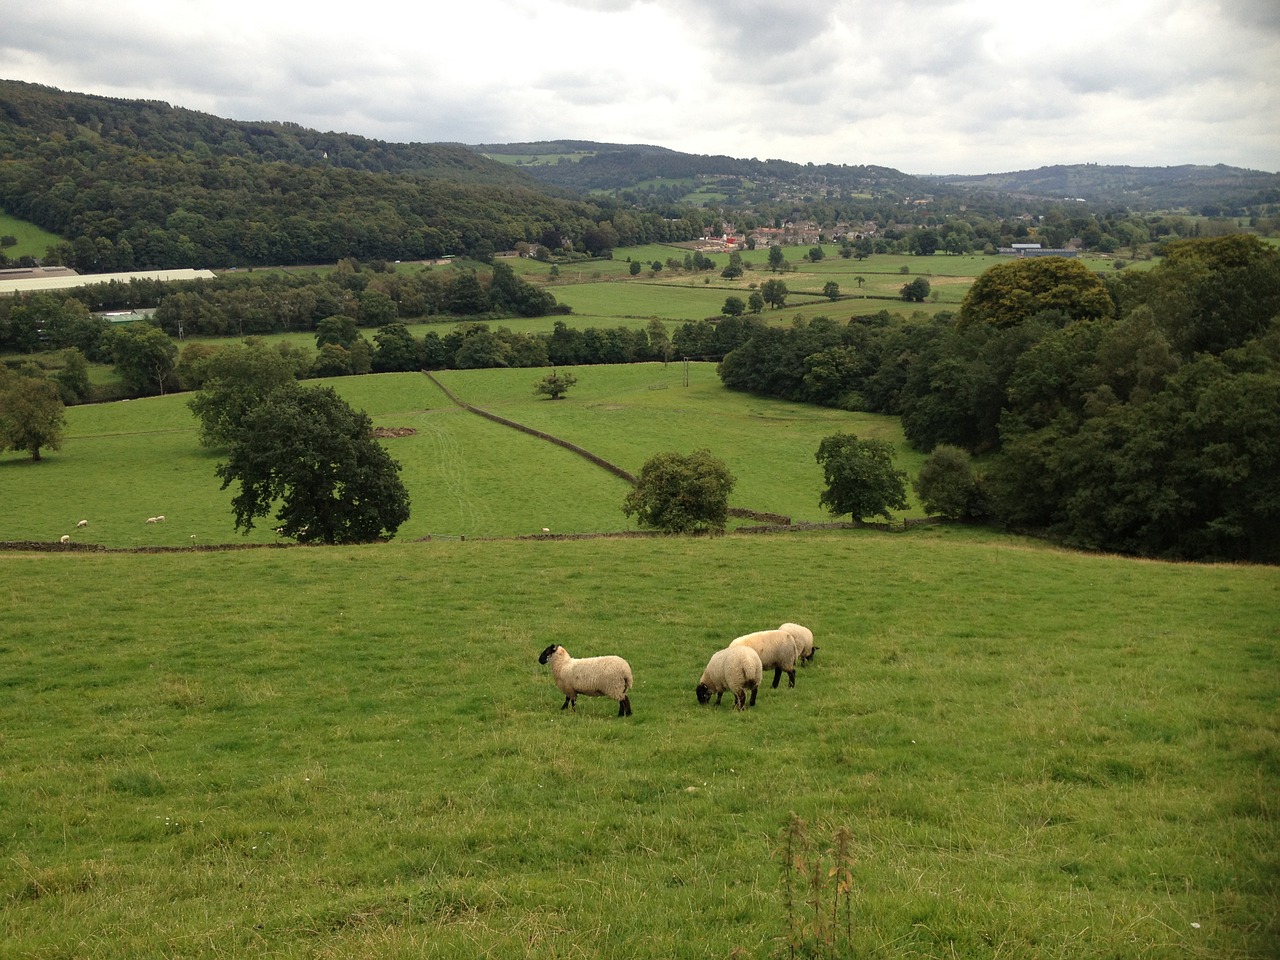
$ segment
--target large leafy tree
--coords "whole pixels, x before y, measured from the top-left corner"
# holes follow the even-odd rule
[[[33,461],[41,460],[41,448],[58,449],[62,443],[65,420],[64,406],[57,383],[42,376],[15,373],[0,364],[0,450],[11,449],[30,453]]]
[[[1059,257],[1035,257],[1013,260],[990,268],[977,278],[966,295],[957,318],[959,328],[980,324],[1003,328],[1016,325],[1047,311],[1058,311],[1063,323],[1078,320],[1107,318],[1114,315],[1114,304],[1103,281],[1079,260]]]
[[[906,497],[906,474],[893,466],[893,446],[886,441],[877,439],[860,439],[855,435],[841,433],[823,438],[814,457],[823,468],[826,487],[818,501],[834,516],[849,514],[856,522],[879,514],[892,521],[891,509],[905,509],[908,505]]]
[[[136,322],[113,332],[111,349],[116,371],[128,392],[133,395],[163,394],[175,382],[178,347],[166,332],[156,327]]]
[[[297,370],[293,360],[280,350],[258,343],[225,347],[196,361],[196,375],[203,384],[201,390],[188,401],[188,406],[200,422],[199,436],[202,444],[209,447],[223,447],[231,445],[238,438],[245,417],[270,394],[279,388],[295,382]]]
[[[729,496],[736,480],[725,464],[705,448],[688,455],[671,452],[655,455],[644,464],[635,486],[623,501],[623,513],[629,517],[634,515],[641,526],[669,533],[722,533],[727,523]]]
[[[370,542],[392,536],[410,515],[410,498],[399,476],[400,466],[374,438],[371,420],[364,412],[354,410],[329,387],[307,388],[291,385],[277,389],[245,415],[227,461],[215,468],[224,489],[238,480],[241,490],[232,500],[236,529],[249,530],[278,503],[277,517],[282,535],[306,542],[337,544]]]

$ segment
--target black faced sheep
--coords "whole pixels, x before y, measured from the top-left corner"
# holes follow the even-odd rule
[[[731,642],[730,646],[745,645],[752,647],[759,655],[765,670],[771,669],[775,671],[772,687],[777,689],[782,672],[786,672],[789,677],[789,686],[795,687],[796,644],[790,633],[782,630],[769,630],[755,632],[738,637]]]
[[[817,648],[814,643],[813,633],[810,629],[799,624],[787,622],[782,624],[778,629],[791,633],[796,646],[798,660],[805,666],[812,660]]]
[[[744,710],[747,705],[746,690],[750,690],[750,705],[754,707],[763,675],[762,664],[759,656],[754,649],[746,645],[726,647],[712,655],[702,675],[696,690],[698,702],[704,705],[709,702],[712,693],[716,694],[716,705],[721,702],[722,694],[727,690],[733,693],[735,709]]]
[[[630,716],[632,712],[628,694],[633,684],[632,670],[625,659],[613,655],[574,659],[563,646],[551,644],[539,656],[539,664],[549,664],[557,687],[566,695],[561,709],[572,708],[575,713],[577,696],[607,696],[620,702],[618,716]]]

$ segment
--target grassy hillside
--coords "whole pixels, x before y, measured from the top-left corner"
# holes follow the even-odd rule
[[[898,536],[865,531],[694,539],[397,543],[372,547],[152,555],[0,554],[6,626],[0,652],[0,885],[5,953],[17,957],[599,957],[606,958],[737,957],[810,956],[815,934],[834,926],[837,955],[879,957],[1274,957],[1278,950],[1275,788],[1280,753],[1275,608],[1280,586],[1274,569],[1163,564],[1057,552],[1010,538],[931,529]],[[693,688],[709,654],[737,633],[794,618],[813,626],[821,649],[793,688],[765,689],[749,713],[696,705]],[[610,702],[583,699],[571,715],[536,654],[552,641],[579,655],[623,653],[635,670],[634,717],[619,721]],[[794,813],[807,828],[791,849],[815,880],[788,876],[778,837]],[[845,829],[850,886],[838,902],[830,846]]]
[[[914,475],[922,457],[903,448],[897,420],[748,397],[723,388],[711,363],[692,363],[674,364],[574,367],[579,382],[563,401],[536,398],[532,389],[546,369],[443,371],[440,381],[463,400],[576,443],[635,474],[653,453],[709,448],[739,479],[730,504],[816,522],[832,519],[817,505],[823,476],[813,456],[822,437],[840,431],[887,438],[899,445],[901,466]],[[232,529],[231,489],[223,491],[213,470],[221,455],[198,446],[195,421],[182,394],[68,409],[67,442],[35,464],[17,453],[0,454],[0,480],[7,494],[0,503],[0,540],[54,541],[69,533],[74,541],[119,547],[275,541],[272,517],[245,537]],[[399,462],[412,499],[412,516],[399,532],[399,538],[522,535],[549,528],[558,533],[632,530],[635,522],[621,515],[626,483],[564,449],[462,411],[422,374],[391,374],[325,380],[381,427],[409,427],[416,433],[383,441]],[[165,515],[164,524],[146,524],[147,517]]]

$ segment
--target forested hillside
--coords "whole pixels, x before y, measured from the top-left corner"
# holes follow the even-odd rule
[[[1021,201],[1025,211],[1043,212],[1047,204],[1082,201],[1099,206],[1115,206],[1140,212],[1177,211],[1212,216],[1273,215],[1280,200],[1280,174],[1225,166],[1184,165],[1171,167],[1110,166],[1094,164],[1052,165],[1031,170],[975,175],[912,175],[880,166],[802,163],[689,154],[651,145],[628,145],[573,140],[474,145],[483,155],[506,158],[538,180],[572,189],[668,199],[687,193],[693,181],[720,195],[718,202],[728,208],[756,206],[779,200],[816,202],[837,199],[877,202],[921,198],[976,203],[987,213],[1009,214],[1009,200]]]
[[[658,179],[675,180],[699,177],[736,177],[749,185],[758,184],[774,192],[783,189],[791,191],[815,187],[859,192],[869,196],[899,196],[922,192],[926,187],[917,179],[890,168],[860,165],[798,163],[776,159],[740,159],[722,155],[695,155],[649,145],[606,144],[587,141],[556,141],[539,143],[483,144],[473,148],[485,154],[516,156],[550,154],[566,157],[564,162],[531,164],[523,167],[533,178],[582,191],[601,190],[608,191],[633,190],[644,182]]]
[[[0,83],[0,208],[67,239],[54,258],[84,271],[333,262],[339,259],[411,259],[465,254],[482,256],[526,242],[555,250],[577,246],[609,212],[597,204],[575,201],[511,168],[488,160],[458,145],[390,144],[345,134],[322,133],[292,124],[236,122],[151,101],[132,101],[71,93],[9,80]],[[653,214],[644,229],[651,239],[686,239],[701,229],[701,224],[668,221]]]
[[[950,176],[935,178],[938,183],[973,194],[998,192],[1031,198],[1079,200],[1100,204],[1117,204],[1138,210],[1184,210],[1206,216],[1243,215],[1280,204],[1280,174],[1225,166],[1184,165],[1167,167],[1143,167],[1087,164],[1046,166],[1032,170],[969,176]]]

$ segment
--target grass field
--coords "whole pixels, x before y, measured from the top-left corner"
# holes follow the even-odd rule
[[[579,382],[561,402],[536,398],[532,389],[546,369],[443,371],[439,380],[463,400],[570,441],[635,474],[652,454],[674,450],[685,453],[705,447],[725,461],[738,479],[730,504],[809,521],[832,520],[818,505],[823,473],[813,458],[822,437],[839,432],[888,439],[900,448],[900,468],[914,476],[922,458],[905,448],[897,420],[751,397],[724,389],[709,363],[573,367]],[[0,540],[56,541],[65,533],[77,541],[117,547],[274,541],[271,516],[245,538],[233,530],[230,501],[237,488],[222,490],[214,471],[220,453],[200,448],[184,394],[146,399],[68,408],[67,440],[59,451],[47,451],[39,464],[19,453],[0,454]],[[326,380],[379,426],[413,428],[415,435],[383,441],[399,462],[412,499],[412,514],[399,537],[532,535],[547,527],[558,533],[634,530],[636,524],[620,513],[627,483],[567,450],[462,411],[422,374],[391,374]],[[164,524],[146,524],[147,517],[165,515]],[[88,529],[75,528],[80,519],[91,520]]]
[[[933,527],[903,534],[851,531],[696,539],[402,542],[367,547],[154,554],[0,553],[5,625],[0,650],[0,952],[9,957],[517,957],[684,958],[829,956],[881,957],[1273,958],[1279,949],[1276,778],[1280,774],[1279,667],[1274,617],[1280,584],[1275,569],[1162,564],[1062,552],[999,535]],[[820,650],[793,688],[765,689],[749,713],[696,705],[693,690],[708,655],[734,635],[786,619],[811,624]],[[536,654],[552,641],[579,655],[622,653],[635,672],[634,717],[618,720],[612,702],[582,699],[571,715]],[[804,822],[810,844],[792,843],[814,878],[787,883],[779,837],[793,814]],[[848,830],[849,892],[837,900],[828,848]]]
[[[49,247],[62,243],[62,238],[23,220],[18,219],[0,211],[0,236],[13,236],[17,244],[3,248],[3,254],[12,260],[25,256],[40,258],[44,256]]]
[[[1280,778],[1280,573],[1275,568],[1162,563],[1071,553],[993,531],[933,525],[895,534],[849,529],[700,538],[521,538],[523,534],[627,531],[623,481],[563,449],[460,410],[422,374],[390,374],[329,381],[379,426],[415,428],[412,436],[383,441],[402,465],[414,512],[394,542],[364,547],[162,551],[152,548],[274,543],[270,517],[246,539],[233,531],[230,507],[181,395],[68,409],[68,440],[39,463],[0,455],[0,540],[74,541],[144,551],[0,551],[0,956],[20,958],[614,958],[851,956],[881,958],[1274,958],[1280,951],[1277,785]],[[821,521],[818,440],[839,430],[894,441],[900,467],[914,476],[921,459],[903,448],[898,421],[736,395],[722,388],[711,363],[573,368],[579,382],[561,402],[534,398],[538,370],[442,371],[440,381],[467,402],[574,442],[634,473],[651,453],[707,447],[738,476],[733,505]],[[748,713],[696,705],[693,689],[710,654],[734,636],[786,620],[813,627],[820,651],[792,688],[766,689]],[[634,667],[633,717],[619,720],[613,702],[585,699],[569,714],[537,652],[554,641],[579,656],[618,652]]]

